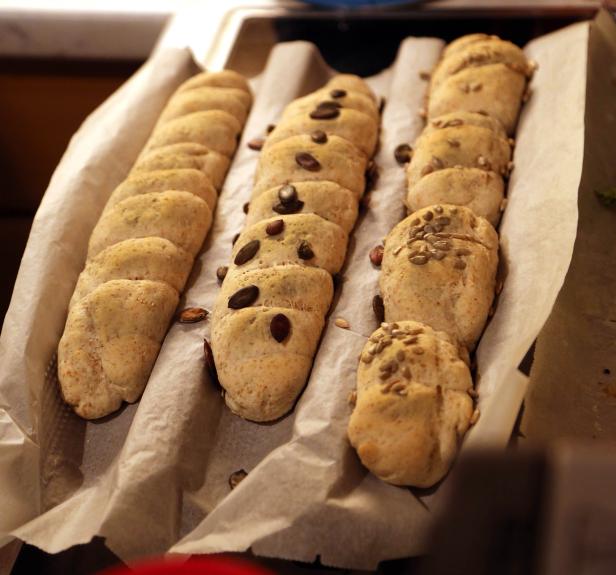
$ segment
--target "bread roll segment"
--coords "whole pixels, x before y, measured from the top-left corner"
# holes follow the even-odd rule
[[[251,95],[245,80],[233,71],[213,74],[203,73],[189,80],[175,92],[129,176],[113,192],[90,238],[87,260],[71,299],[68,317],[58,349],[58,375],[62,396],[78,415],[87,419],[100,418],[118,409],[124,401],[135,402],[143,391],[198,251],[210,227],[219,189],[226,173],[251,101]]]
[[[244,418],[259,422],[275,420],[291,410],[308,377],[333,294],[333,274],[339,272],[344,262],[349,234],[357,219],[359,201],[365,190],[368,162],[376,147],[379,115],[375,97],[360,78],[345,75],[333,78],[324,88],[289,104],[276,128],[270,133],[261,152],[245,228],[234,243],[230,264],[212,314],[212,349],[220,383],[225,391],[225,400],[231,411]]]
[[[468,393],[472,388],[472,379],[463,353],[446,333],[436,331],[421,323],[412,321],[385,323],[371,335],[361,354],[358,368],[356,404],[349,423],[348,435],[363,464],[383,480],[398,485],[430,486],[445,474],[455,456],[459,441],[468,428],[474,404]]]
[[[480,413],[473,406],[474,388],[468,365],[468,352],[474,349],[489,316],[495,292],[498,261],[498,236],[494,228],[504,205],[505,182],[513,166],[511,159],[513,140],[506,137],[514,132],[527,81],[534,68],[518,47],[495,36],[473,34],[460,38],[448,45],[431,77],[426,127],[417,140],[407,171],[407,207],[411,213],[386,236],[379,283],[386,323],[370,336],[359,360],[355,405],[347,433],[363,464],[378,477],[395,485],[430,487],[442,479],[449,470],[463,436]]]
[[[498,236],[489,222],[463,207],[444,204],[424,208],[410,215],[397,225],[387,237],[381,269],[380,288],[385,310],[385,321],[392,322],[412,318],[449,334],[470,350],[474,348],[486,322],[494,294],[498,259]]]

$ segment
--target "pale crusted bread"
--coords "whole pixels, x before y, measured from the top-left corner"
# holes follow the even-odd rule
[[[136,401],[144,388],[192,265],[210,227],[219,189],[228,168],[251,98],[246,82],[238,74],[222,72],[213,75],[205,74],[183,84],[184,95],[174,96],[127,179],[114,190],[90,238],[87,263],[78,280],[70,305],[69,314],[58,352],[58,374],[62,396],[83,418],[100,418],[118,409],[123,401]]]
[[[235,311],[212,323],[212,347],[219,379],[225,390],[225,401],[231,410],[245,419],[256,421],[270,421],[285,415],[293,406],[295,400],[305,384],[324,323],[324,317],[319,313],[279,307],[249,307]],[[282,313],[290,322],[290,331],[283,341],[279,342],[272,336],[271,325],[273,318]]]
[[[446,334],[415,321],[401,321],[384,325],[372,334],[362,352],[358,369],[356,403],[349,422],[348,433],[350,441],[365,466],[384,481],[397,485],[429,487],[444,477],[454,460],[458,445],[469,426],[474,405],[468,393],[472,388],[471,373],[458,348]]]
[[[227,156],[199,144],[190,142],[167,145],[142,154],[138,159],[130,175],[143,172],[177,169],[196,169],[204,173],[210,180],[216,189],[220,190],[231,161]]]
[[[233,116],[240,124],[244,124],[250,107],[251,99],[248,93],[239,89],[230,88],[202,87],[175,94],[169,101],[160,116],[159,125],[170,120],[196,112],[212,110],[221,110]]]
[[[245,77],[235,71],[229,70],[225,70],[217,72],[205,72],[197,74],[191,77],[179,86],[175,93],[181,93],[189,90],[198,89],[206,87],[229,88],[233,88],[244,91],[252,98],[249,84]]]
[[[527,75],[531,74],[531,68],[523,51],[513,43],[498,39],[487,39],[470,43],[462,49],[442,59],[432,74],[430,89],[435,90],[447,78],[456,74],[465,69],[478,67],[492,64],[501,63],[506,65],[515,71],[521,72]]]
[[[105,207],[104,213],[117,204],[127,198],[147,193],[163,192],[172,190],[189,192],[204,200],[213,213],[217,200],[217,192],[210,180],[203,172],[195,169],[172,169],[168,170],[156,170],[145,172],[134,172],[113,191]]]
[[[466,207],[470,209],[477,215],[487,219],[494,227],[498,224],[504,197],[504,185],[503,178],[493,172],[477,168],[465,168],[460,167],[442,169],[424,176],[410,188],[407,195],[406,202],[409,213],[434,204],[452,204]]]
[[[333,182],[323,181],[315,182],[294,182],[290,184],[296,189],[298,201],[283,204],[279,194],[283,186],[278,186],[264,192],[251,201],[249,207],[245,225],[250,226],[259,221],[293,213],[313,213],[340,226],[348,235],[354,226],[358,213],[358,206],[356,195],[349,190]]]
[[[330,79],[325,86],[328,90],[345,90],[343,91],[362,93],[376,103],[376,97],[373,92],[363,79],[358,76],[350,74],[338,74]]]
[[[319,314],[323,316],[327,313],[333,297],[333,281],[331,275],[324,270],[317,268],[308,268],[296,265],[282,265],[245,271],[240,268],[236,268],[227,273],[218,296],[213,317],[213,322],[235,311],[227,306],[230,298],[240,290],[248,286],[256,286],[258,290],[258,296],[250,305],[257,307],[261,306],[285,308]]]
[[[73,306],[100,285],[113,280],[125,279],[130,280],[151,280],[167,283],[178,292],[182,291],[193,264],[193,259],[191,254],[166,239],[158,237],[129,238],[104,249],[93,258],[87,261],[85,269],[81,272],[70,303],[69,308]]]
[[[439,130],[457,126],[470,125],[485,128],[491,130],[496,137],[507,139],[507,134],[503,126],[500,121],[490,116],[483,114],[465,111],[456,111],[434,118],[427,123],[416,143],[416,146],[423,136],[427,135]]]
[[[490,35],[483,33],[474,33],[472,34],[464,35],[449,43],[444,49],[442,55],[443,59],[447,58],[453,54],[468,47],[473,43],[480,42],[492,39],[495,40],[501,39],[495,35]]]
[[[126,239],[153,236],[167,239],[188,252],[193,256],[199,251],[212,220],[212,213],[205,202],[189,192],[173,191],[144,194],[128,198],[117,204],[103,215],[95,227],[89,240],[88,258],[94,257],[105,248]]]
[[[365,174],[368,158],[349,142],[337,136],[330,136],[325,144],[315,143],[308,134],[290,137],[273,145],[262,151],[256,173],[253,191],[253,198],[270,188],[290,182],[311,181],[332,181],[354,192],[358,198],[365,192]],[[318,163],[313,170],[303,167],[297,159],[306,154],[310,155]]]
[[[240,123],[229,113],[219,110],[210,110],[201,112],[195,112],[166,122],[157,126],[147,142],[144,153],[160,147],[181,143],[195,143],[203,145],[210,149],[229,157],[234,153],[242,127]]]
[[[428,107],[428,115],[430,119],[455,111],[482,112],[499,120],[509,135],[513,134],[516,124],[527,79],[525,74],[517,72],[505,65],[499,63],[473,68],[468,68],[461,71],[454,76],[449,77],[430,95]]]
[[[411,318],[450,334],[469,349],[473,349],[485,325],[494,296],[498,251],[498,235],[488,221],[475,215],[465,207],[444,204],[424,208],[410,215],[396,226],[386,238],[380,282],[386,321],[400,321]]]
[[[506,139],[495,135],[490,129],[470,124],[462,124],[431,131],[419,138],[410,163],[407,169],[407,178],[409,191],[423,177],[440,169],[457,167],[472,167],[487,170],[503,175],[508,173],[508,167],[511,156],[511,147]]]
[[[351,109],[331,109],[325,112],[336,116],[330,118],[320,119],[311,117],[313,110],[289,117],[279,124],[266,138],[264,149],[292,136],[307,134],[311,135],[322,131],[327,136],[336,135],[351,143],[364,153],[368,157],[372,156],[375,150],[378,136],[378,125],[372,118],[361,112]]]
[[[348,238],[347,234],[337,225],[314,214],[296,214],[283,216],[261,221],[245,229],[234,244],[231,259],[230,272],[237,268],[242,271],[286,264],[320,267],[333,275],[340,270],[344,262]],[[259,241],[259,247],[253,257],[241,264],[236,264],[238,254],[248,243]],[[266,230],[269,223],[280,219],[284,220],[284,228],[281,233],[269,236]],[[311,250],[312,257],[307,257],[307,248]],[[304,254],[300,255],[303,247]]]
[[[113,280],[99,286],[70,309],[65,329],[58,348],[58,373],[63,397],[81,417],[94,420],[118,409],[123,401],[135,402],[142,393],[159,350],[161,343],[178,302],[178,292],[165,282],[149,281]]]
[[[378,124],[380,121],[380,115],[374,99],[362,92],[345,91],[344,95],[329,88],[325,87],[293,101],[284,110],[280,123],[284,122],[292,117],[309,113],[324,102],[336,102],[341,105],[344,109],[351,109],[366,114]]]

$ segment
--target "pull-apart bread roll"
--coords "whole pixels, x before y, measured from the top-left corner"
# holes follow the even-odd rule
[[[471,351],[483,330],[493,300],[498,259],[498,235],[490,224],[467,208],[444,204],[427,207],[412,214],[396,226],[386,238],[380,282],[386,322],[395,322],[410,318],[449,334]]]
[[[209,149],[202,144],[190,143],[173,144],[157,148],[141,155],[134,166],[131,175],[144,172],[183,169],[195,169],[201,171],[209,180],[216,189],[220,190],[230,164],[230,158],[222,154]]]
[[[231,261],[212,315],[212,349],[220,383],[225,390],[225,401],[232,411],[244,418],[255,421],[270,421],[285,415],[292,407],[306,382],[333,296],[333,277],[343,266],[350,232],[357,217],[359,200],[364,193],[366,169],[378,138],[378,112],[373,95],[361,79],[353,76],[339,76],[331,80],[326,87],[289,105],[277,127],[269,135],[261,153],[245,228],[234,244]]]
[[[534,68],[517,46],[493,36],[486,38],[473,38],[460,44],[452,50],[446,50],[442,59],[433,74],[429,100],[428,117],[433,118],[454,111],[467,111],[484,113],[500,121],[509,135],[514,132],[520,107],[528,78],[532,75]]]
[[[385,241],[379,282],[385,323],[371,335],[359,359],[355,405],[348,429],[349,438],[364,465],[383,480],[396,485],[430,487],[447,474],[464,434],[479,415],[471,400],[476,395],[467,363],[483,330],[493,304],[498,262],[498,236],[494,228],[504,206],[505,182],[513,165],[511,158],[514,141],[507,136],[514,132],[527,81],[534,68],[518,47],[495,36],[474,34],[462,37],[448,45],[431,77],[427,125],[416,142],[407,171],[408,192],[405,200],[411,214],[392,230]]]
[[[233,72],[199,74],[181,86],[171,98],[142,153],[126,180],[114,190],[90,238],[87,260],[70,302],[68,319],[58,349],[58,373],[62,395],[81,417],[90,419],[102,417],[118,409],[124,401],[135,402],[143,391],[194,261],[209,230],[217,199],[217,190],[222,184],[251,102],[251,95],[245,80]]]
[[[494,119],[475,113],[462,112],[448,114],[431,120],[417,141],[413,157],[407,169],[408,188],[407,205],[410,212],[439,202],[467,206],[478,215],[487,219],[493,224],[497,224],[504,195],[503,176],[507,175],[511,164],[511,145],[500,123]]]
[[[278,142],[263,149],[257,169],[253,191],[253,199],[268,189],[291,182],[318,181],[330,181],[350,190],[359,198],[363,195],[365,187],[365,175],[368,159],[354,144],[340,137],[333,135],[327,137],[325,143],[315,142],[310,135],[297,135]]]
[[[468,428],[474,402],[469,395],[473,385],[464,350],[460,350],[446,333],[435,331],[428,326],[415,321],[385,323],[371,335],[361,354],[358,368],[356,404],[349,423],[348,435],[363,464],[381,479],[396,485],[430,486],[444,476],[455,457],[459,442]]]

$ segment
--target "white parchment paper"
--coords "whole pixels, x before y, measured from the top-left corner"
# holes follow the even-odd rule
[[[424,126],[418,115],[427,86],[418,73],[433,67],[444,44],[440,40],[411,38],[402,43],[395,64],[368,81],[377,93],[386,97],[379,156],[380,179],[353,234],[342,282],[307,387],[292,414],[271,426],[245,422],[230,414],[203,367],[203,337],[209,337],[209,324],[172,325],[141,401],[102,421],[86,423],[72,414],[58,398],[53,365],[46,375],[64,324],[67,304],[85,256],[86,240],[111,190],[125,176],[170,93],[193,69],[187,52],[161,52],[87,121],[73,140],[50,185],[36,218],[0,343],[0,545],[18,537],[52,553],[102,535],[110,549],[126,560],[162,552],[199,553],[252,549],[257,554],[310,561],[319,556],[324,564],[353,568],[371,568],[384,559],[422,553],[434,515],[432,496],[383,484],[363,468],[347,442],[348,393],[354,386],[358,352],[376,325],[370,305],[379,279],[366,254],[404,216],[405,172],[394,162],[393,149],[402,142],[412,142]],[[481,418],[466,444],[503,444],[510,433],[526,384],[515,369],[551,310],[569,264],[577,222],[576,200],[583,155],[583,125],[588,25],[582,23],[533,42],[526,50],[539,64],[531,97],[520,120],[507,211],[501,227],[502,250],[508,273],[499,305],[478,350]],[[332,73],[310,43],[278,44],[261,76],[254,81],[255,103],[220,199],[213,227],[191,277],[183,304],[211,308],[217,292],[216,267],[228,263],[233,235],[243,227],[243,203],[248,200],[258,155],[244,144],[276,122],[287,102],[321,86]],[[241,468],[249,474],[237,488],[230,492],[228,476]],[[337,316],[349,320],[352,329],[343,331],[332,323]]]

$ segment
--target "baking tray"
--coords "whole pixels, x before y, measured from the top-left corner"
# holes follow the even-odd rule
[[[206,32],[212,39],[195,51],[197,59],[210,69],[232,68],[250,77],[262,71],[272,48],[279,42],[305,40],[315,44],[328,64],[336,70],[366,76],[372,75],[392,64],[402,39],[409,36],[441,38],[448,42],[462,35],[479,31],[499,35],[519,45],[524,45],[534,38],[577,22],[593,18],[602,2],[577,0],[568,2],[544,0],[529,2],[506,0],[498,2],[489,0],[475,2],[448,0],[437,2],[426,2],[402,8],[377,8],[328,10],[294,2],[263,1],[228,6],[233,3],[224,3],[226,7],[212,16]],[[160,42],[164,44],[175,24],[173,20]],[[185,30],[185,22],[179,25]]]

